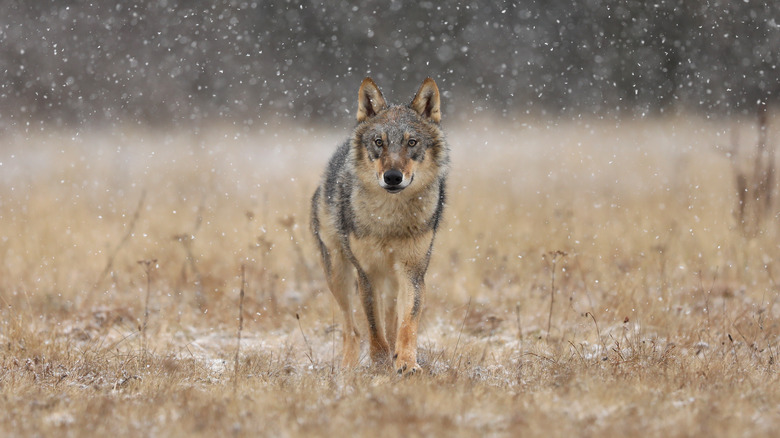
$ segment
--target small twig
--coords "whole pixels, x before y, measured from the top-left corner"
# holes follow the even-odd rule
[[[580,359],[583,364],[585,363],[585,358],[581,351],[577,349],[577,348],[571,340],[568,340],[568,342]],[[582,348],[582,347],[583,346],[579,347]]]
[[[741,371],[741,364],[736,349],[736,345],[732,336],[730,333],[726,333],[731,345],[731,349],[734,357],[735,362],[739,370],[740,369]],[[736,327],[736,324],[732,326]]]
[[[567,255],[565,252],[558,250],[548,253],[552,260],[551,282],[550,295],[550,308],[548,318],[546,341],[549,342],[549,338],[551,329],[551,321],[553,310],[555,290],[555,277],[556,267],[557,261],[559,257],[564,257]]]
[[[315,364],[313,358],[313,351],[308,341],[302,328],[302,323],[301,325],[300,317],[298,313],[296,313],[296,318],[298,322],[299,328],[301,332],[305,344],[306,344],[308,351],[306,354],[313,366]]]
[[[450,362],[453,360],[456,354],[464,327],[465,327],[466,320],[469,314],[470,308],[471,299],[470,297],[467,303],[467,307],[458,336],[455,347],[454,347],[452,355]]]
[[[524,356],[531,356],[536,358],[539,359],[545,360],[553,364],[557,365],[558,361],[552,358],[542,355],[531,352],[525,352],[521,355]]]
[[[599,328],[596,320],[595,317],[592,312],[587,312],[586,311],[585,316],[590,316],[592,319],[594,323],[595,328],[596,328],[598,340],[601,345],[604,352],[606,355],[607,349],[606,345],[603,341],[601,337]]]
[[[616,363],[621,363],[626,361],[622,353],[622,350],[620,345],[620,341],[614,338],[614,337],[610,332],[610,337],[615,343],[615,347],[611,348],[617,355],[619,359]]]

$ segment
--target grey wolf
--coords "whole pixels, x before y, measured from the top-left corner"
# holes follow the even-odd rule
[[[321,183],[312,197],[311,227],[318,246],[328,286],[343,314],[343,367],[355,367],[360,359],[360,335],[355,322],[352,303],[355,280],[367,322],[371,361],[376,365],[392,364],[399,374],[410,374],[421,370],[417,360],[417,332],[425,297],[425,277],[445,202],[445,186],[449,165],[449,151],[441,127],[440,94],[434,79],[426,78],[409,105],[389,105],[372,79],[366,77],[359,88],[356,126],[348,140],[338,147],[328,163]]]

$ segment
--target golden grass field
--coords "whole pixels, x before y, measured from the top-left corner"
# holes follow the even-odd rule
[[[353,370],[339,370],[341,317],[324,283],[308,228],[308,204],[326,160],[349,130],[270,125],[252,130],[216,125],[197,132],[127,129],[76,131],[52,129],[3,133],[0,167],[0,436],[523,436],[718,437],[772,436],[780,427],[778,264],[778,218],[769,217],[756,237],[745,237],[735,222],[734,174],[727,154],[737,131],[745,164],[755,146],[756,127],[749,121],[668,117],[662,120],[549,122],[444,121],[453,155],[448,207],[427,277],[429,293],[420,331],[421,375],[404,378],[366,366]],[[236,369],[242,265],[245,275],[242,332]],[[771,120],[769,139],[780,139],[780,120]]]

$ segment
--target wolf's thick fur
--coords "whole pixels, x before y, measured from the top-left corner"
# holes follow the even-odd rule
[[[367,319],[372,363],[387,364],[392,356],[397,373],[417,372],[417,331],[425,295],[424,277],[430,260],[434,237],[440,221],[445,200],[445,184],[449,163],[448,148],[439,125],[441,117],[439,91],[433,79],[426,79],[409,105],[388,105],[372,78],[365,78],[359,89],[357,118],[358,123],[349,139],[339,147],[329,161],[322,183],[313,195],[311,225],[319,247],[328,285],[343,313],[343,366],[357,366],[360,349],[359,334],[353,316],[352,295],[356,273],[359,294]]]

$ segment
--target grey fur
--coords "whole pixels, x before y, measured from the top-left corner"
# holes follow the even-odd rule
[[[378,270],[386,275],[396,275],[396,268],[390,262],[398,257],[404,257],[405,274],[398,281],[410,285],[414,292],[409,314],[415,325],[421,311],[424,291],[424,277],[429,265],[435,234],[440,224],[446,199],[446,181],[449,165],[449,151],[438,122],[439,112],[438,90],[432,80],[427,79],[418,92],[427,101],[422,101],[416,96],[412,104],[387,106],[382,99],[378,110],[370,99],[359,102],[364,119],[354,129],[350,138],[339,146],[329,161],[321,183],[312,198],[311,227],[319,248],[324,270],[332,289],[338,281],[331,279],[333,262],[332,257],[342,257],[354,266],[371,337],[372,359],[381,362],[388,345],[383,338],[381,322],[376,320],[376,291],[369,274]],[[376,260],[359,260],[353,250],[351,242],[371,242],[379,253],[387,252],[389,248],[403,248],[406,254],[422,254],[412,259],[389,252],[388,264],[376,265]],[[413,170],[404,175],[404,186],[396,193],[383,186],[381,173],[399,166]],[[367,96],[382,96],[371,80],[366,79],[360,91],[369,86]],[[342,306],[348,326],[351,317],[348,305]],[[348,291],[331,290],[339,301]],[[426,247],[419,247],[421,237],[429,234],[431,240],[422,242]],[[398,369],[406,373],[407,363]],[[395,344],[395,338],[390,338],[389,345]],[[420,115],[415,108],[420,108],[425,112]]]

